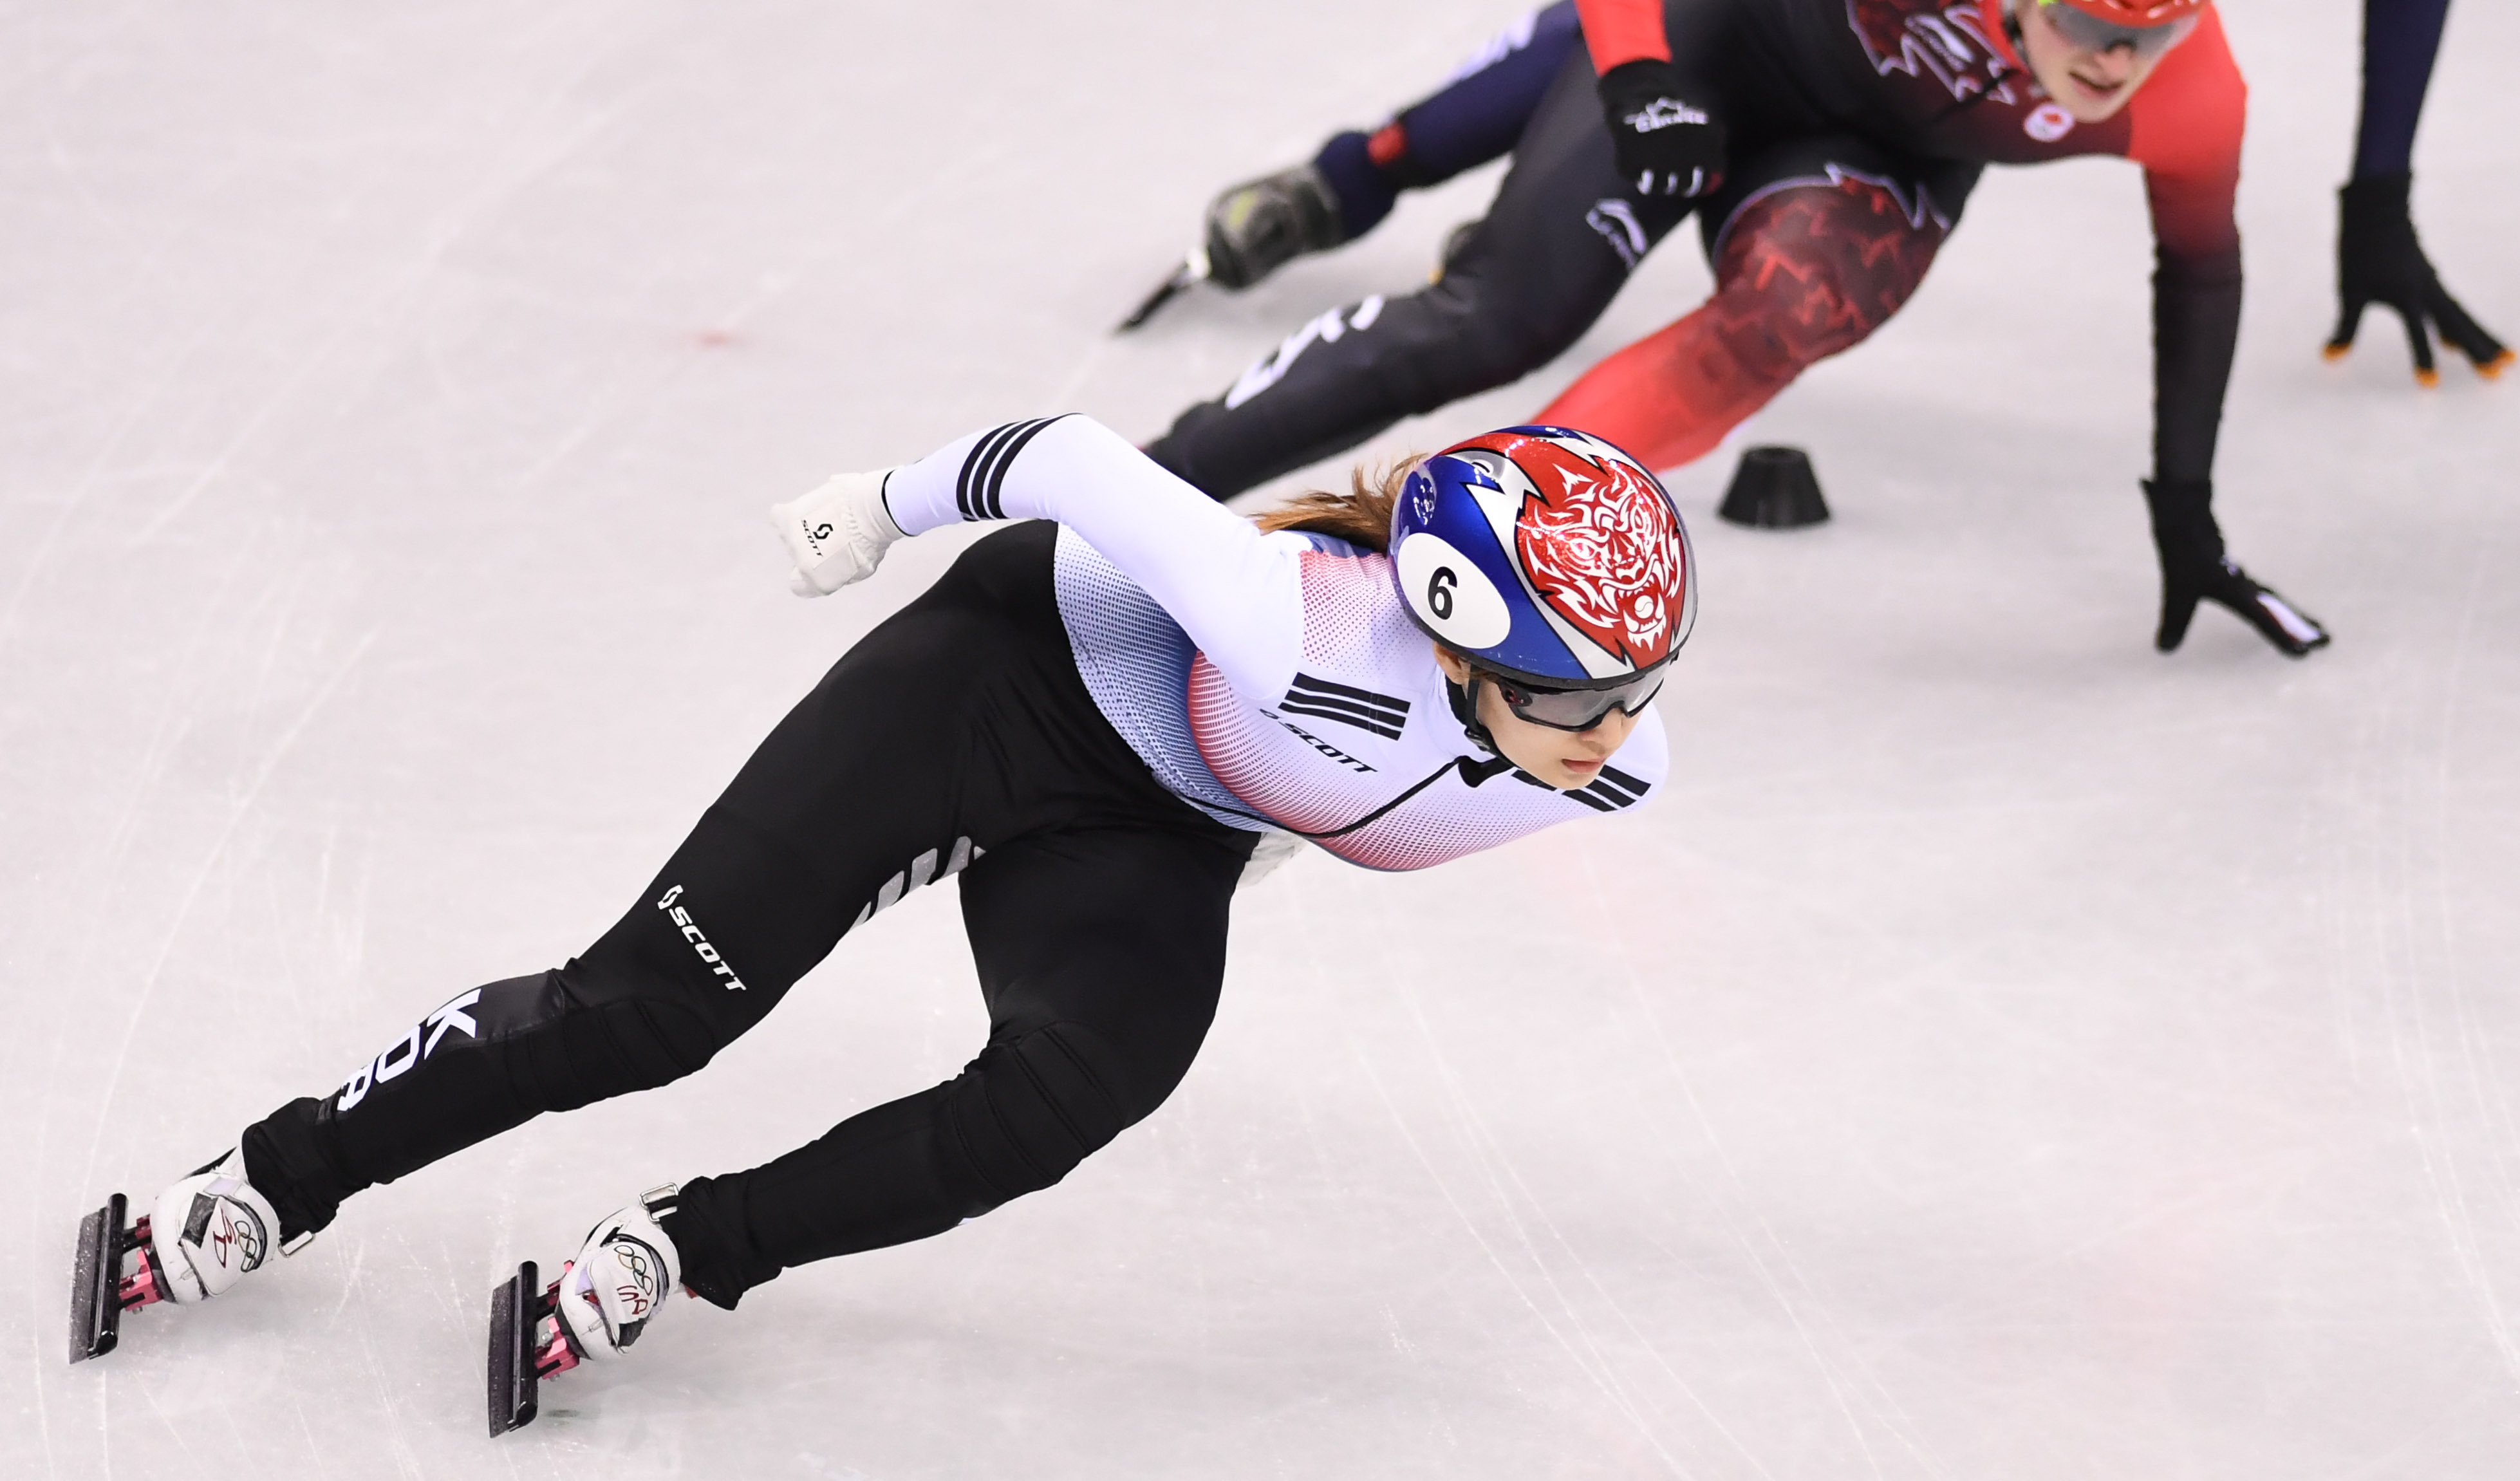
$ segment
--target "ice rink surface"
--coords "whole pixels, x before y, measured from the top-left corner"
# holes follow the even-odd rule
[[[1664,696],[1675,782],[1657,807],[1411,876],[1305,858],[1241,897],[1222,1015],[1184,1090],[1062,1186],[926,1243],[794,1271],[729,1313],[681,1302],[620,1369],[565,1376],[530,1430],[484,1438],[481,1324],[492,1281],[654,1182],[750,1165],[960,1066],[984,1027],[950,890],[928,891],[850,938],[761,1031],[675,1087],[542,1122],[359,1199],[309,1250],[208,1309],[143,1313],[105,1362],[64,1365],[66,1273],[75,1220],[116,1188],[147,1197],[285,1099],[321,1092],[455,991],[556,964],[612,920],[785,706],[962,544],[932,536],[832,602],[797,603],[760,511],[839,470],[898,462],[982,423],[1077,408],[1143,438],[1325,307],[1415,284],[1494,173],[1411,201],[1372,238],[1242,295],[1189,298],[1130,340],[1105,332],[1186,240],[1208,194],[1416,96],[1513,14],[1511,5],[587,4],[8,6],[0,135],[0,1120],[10,1157],[0,1473],[13,1477],[1895,1478],[2507,1478],[2520,1443],[2520,383],[2414,386],[2392,320],[2327,367],[2334,191],[2351,150],[2358,6],[2227,0],[2254,106],[2242,202],[2250,295],[2219,475],[2233,552],[2339,634],[2298,664],[2210,608],[2176,657],[2150,651],[2156,581],[2136,481],[2147,458],[2146,236],[2136,170],[2113,160],[1990,174],[1917,301],[1871,343],[1809,376],[1750,431],[1812,447],[1838,519],[1808,533],[1742,532],[1711,517],[1731,449],[1675,478],[1703,559],[1703,618]],[[2417,157],[2418,220],[2451,284],[2489,326],[2520,335],[2513,161],[2520,10],[2459,0]],[[1696,302],[1706,271],[1677,236],[1581,346],[1546,373],[1381,438],[1395,452],[1529,416],[1583,365]]]

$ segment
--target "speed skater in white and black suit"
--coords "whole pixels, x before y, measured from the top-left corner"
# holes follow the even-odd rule
[[[1211,1021],[1223,978],[1230,899],[1247,871],[1309,841],[1358,866],[1411,871],[1647,799],[1664,779],[1667,747],[1651,701],[1691,623],[1696,573],[1679,515],[1649,471],[1598,438],[1555,428],[1515,428],[1476,437],[1344,496],[1309,495],[1256,524],[1225,510],[1089,419],[1065,417],[994,427],[887,472],[843,475],[775,514],[807,596],[864,577],[893,540],[960,521],[1027,519],[976,543],[935,585],[862,640],[775,729],[618,923],[565,966],[468,990],[424,1015],[330,1093],[289,1101],[125,1230],[117,1199],[88,1222],[73,1358],[110,1348],[121,1314],[158,1298],[202,1301],[332,1223],[342,1200],[533,1118],[689,1075],[755,1023],[852,928],[911,891],[954,874],[991,1021],[987,1044],[955,1079],[849,1117],[822,1139],[754,1169],[660,1187],[604,1220],[547,1293],[528,1278],[518,1297],[523,1400],[492,1394],[494,1431],[531,1416],[531,1379],[626,1349],[677,1284],[723,1308],[795,1264],[922,1238],[1052,1184],[1160,1103],[1185,1075]]]

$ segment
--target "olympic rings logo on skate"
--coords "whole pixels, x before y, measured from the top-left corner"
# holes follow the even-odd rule
[[[606,1242],[629,1281],[616,1287],[616,1294],[633,1319],[644,1317],[658,1297],[656,1271],[660,1262],[651,1246],[632,1236],[620,1234]]]
[[[262,1263],[266,1247],[266,1239],[258,1218],[250,1215],[242,1222],[223,1208],[219,1220],[219,1227],[212,1237],[218,1262],[223,1266],[229,1264],[229,1251],[232,1246],[242,1261],[240,1271],[250,1272],[259,1268]]]

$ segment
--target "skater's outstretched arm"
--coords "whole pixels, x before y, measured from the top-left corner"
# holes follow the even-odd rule
[[[2153,298],[2155,411],[2153,475],[2143,485],[2164,586],[2155,648],[2168,653],[2181,646],[2200,602],[2222,605],[2248,623],[2280,651],[2298,658],[2330,642],[2325,629],[2250,576],[2229,557],[2212,508],[2214,457],[2239,325],[2243,279],[2235,206],[2246,95],[2218,21],[2209,15],[2195,36],[2167,60],[2134,112],[2129,155],[2143,166],[2156,246]]]
[[[2200,480],[2210,478],[2238,331],[2243,266],[2235,212],[2241,146],[2245,130],[2245,91],[2218,28],[2199,34],[2172,57],[2132,112],[2130,157],[2142,165],[2157,255],[2153,286],[2155,410],[2153,472],[2156,479]]]
[[[1298,560],[1309,544],[1297,536],[1265,537],[1250,523],[1157,466],[1127,441],[1092,418],[1074,415],[968,436],[889,475],[885,503],[907,534],[965,519],[1047,518],[1073,529],[1165,608],[1239,693],[1266,700],[1282,695],[1296,672],[1304,621]]]
[[[892,530],[907,536],[966,520],[1044,518],[1067,525],[1162,606],[1239,694],[1268,700],[1283,693],[1296,672],[1304,630],[1299,561],[1309,543],[1299,535],[1270,536],[1158,466],[1111,430],[1090,418],[1074,415],[1004,426],[968,435],[912,464],[878,474],[842,475],[816,493],[773,513],[804,574],[800,592],[828,591],[872,569]],[[868,550],[823,554],[852,522],[876,526]],[[825,561],[846,568],[837,577],[820,574]]]
[[[2364,0],[2361,101],[2353,174],[2356,179],[2406,173],[2410,167],[2412,147],[2446,23],[2450,0]]]
[[[2328,359],[2340,359],[2350,350],[2365,308],[2376,303],[2398,312],[2408,333],[2417,380],[2427,387],[2438,381],[2427,326],[2465,355],[2483,376],[2496,377],[2513,360],[2512,351],[2482,326],[2445,290],[2418,240],[2410,216],[2412,144],[2446,22],[2448,0],[2365,0],[2362,105],[2353,179],[2341,189],[2338,250],[2339,317],[2325,349]]]

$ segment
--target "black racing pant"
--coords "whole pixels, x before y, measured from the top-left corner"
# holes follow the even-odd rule
[[[1795,265],[1794,282],[1839,304],[1868,304],[1859,339],[1908,297],[1976,182],[1979,165],[1914,158],[1850,129],[1808,98],[1808,86],[1734,0],[1705,0],[1667,11],[1673,56],[1703,69],[1704,91],[1728,123],[1730,162],[1722,188],[1706,201],[1637,197],[1616,170],[1590,60],[1578,37],[1554,39],[1568,54],[1512,145],[1512,160],[1488,214],[1447,259],[1435,284],[1402,297],[1374,297],[1328,312],[1288,339],[1218,399],[1190,407],[1147,452],[1159,464],[1220,500],[1356,445],[1403,419],[1515,381],[1554,359],[1594,325],[1648,251],[1696,209],[1710,262],[1736,222],[1783,189],[1803,190],[1864,234],[1901,216],[1912,243],[1877,243],[1860,260],[1897,259],[1902,271],[1840,283],[1841,263],[1824,251]],[[1788,328],[1806,304],[1778,302],[1763,279],[1752,306]],[[1811,345],[1783,344],[1791,376],[1811,357],[1846,348],[1843,335]],[[1863,201],[1827,201],[1850,178],[1873,193]],[[1447,89],[1478,98],[1475,73]],[[1446,158],[1453,170],[1484,161]],[[1486,96],[1522,96],[1500,87]]]
[[[667,1223],[694,1291],[723,1306],[789,1265],[922,1237],[1053,1183],[1160,1103],[1185,1075],[1211,1020],[1222,982],[1229,903],[1256,835],[1217,824],[1164,791],[1097,709],[1077,674],[1052,588],[1053,524],[1028,522],[979,541],[932,589],[868,636],[774,730],[627,914],[585,953],[558,969],[488,984],[434,1010],[333,1095],[291,1101],[244,1135],[249,1180],[273,1199],[288,1233],[324,1228],[346,1195],[414,1171],[538,1115],[666,1083],[694,1071],[765,1016],[851,927],[914,889],[959,871],[963,910],[991,1021],[988,1042],[956,1079],[852,1116],[820,1140],[752,1170],[691,1181]]]

